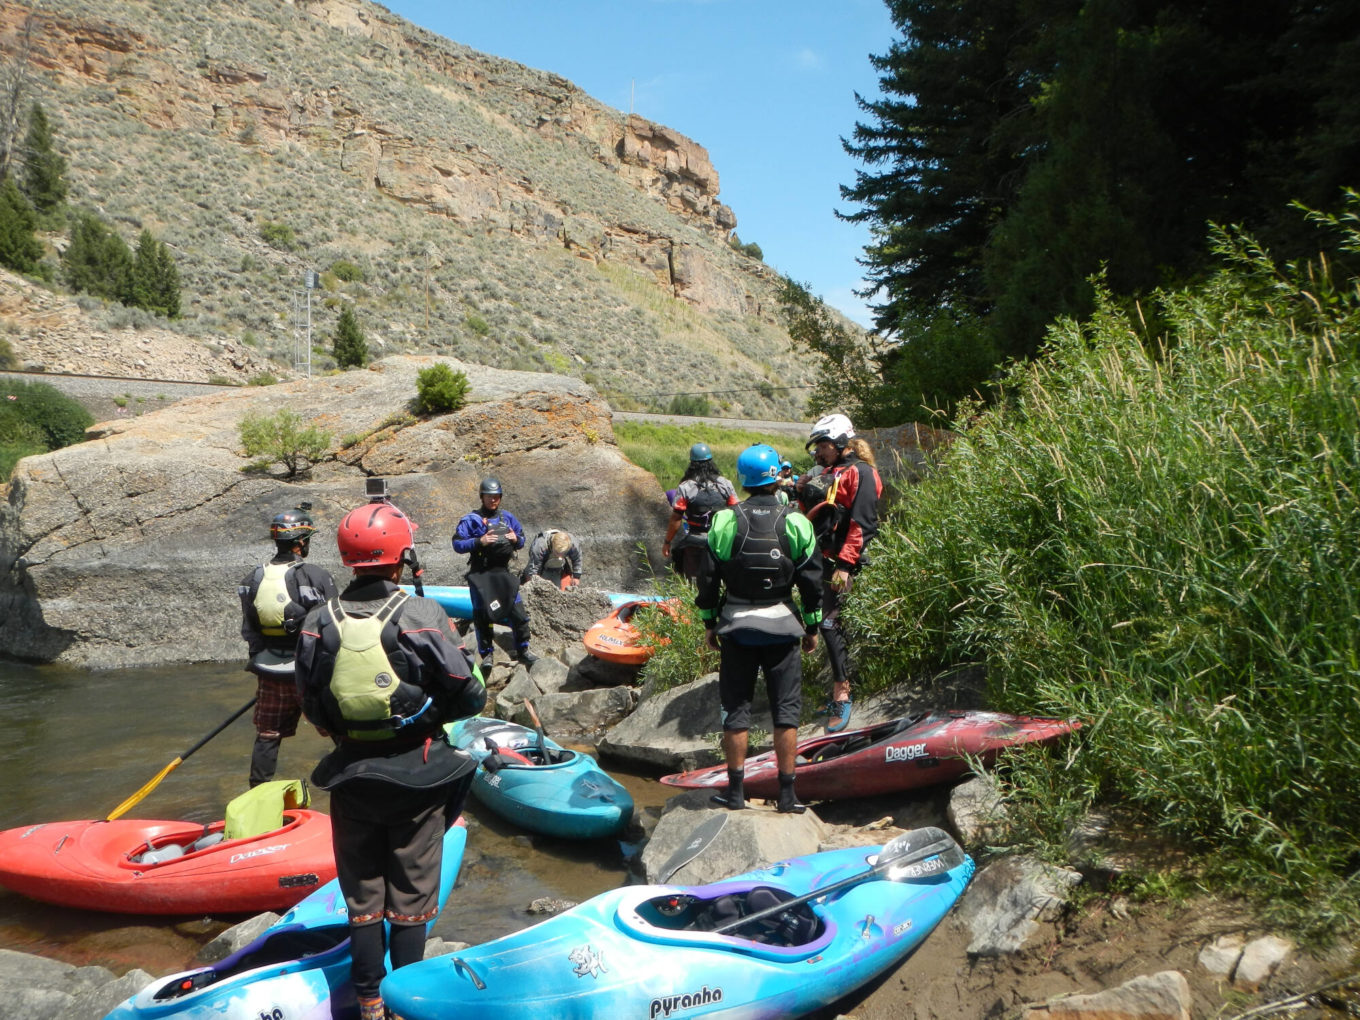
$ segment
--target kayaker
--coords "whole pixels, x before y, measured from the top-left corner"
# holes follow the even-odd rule
[[[874,465],[873,452],[863,438],[857,438],[849,417],[835,412],[821,418],[812,426],[806,447],[822,471],[806,473],[798,482],[800,499],[817,522],[817,537],[824,556],[823,582],[825,590],[821,628],[834,684],[826,709],[826,732],[839,732],[847,727],[852,713],[851,679],[852,669],[840,616],[854,579],[866,563],[865,549],[877,533],[877,507],[883,485]],[[817,513],[811,500],[802,498],[805,491],[816,491],[828,505],[816,508],[830,512]]]
[[[578,585],[582,575],[581,552],[570,532],[554,529],[548,529],[539,533],[529,545],[528,561],[521,575],[521,583],[527,583],[531,577],[538,576],[558,586],[562,590]]]
[[[786,459],[781,459],[777,487],[778,492],[785,502],[792,502],[796,496],[796,477],[793,472],[791,462]]]
[[[246,643],[249,657],[246,670],[257,675],[257,696],[253,717],[257,735],[252,751],[248,783],[250,789],[274,778],[281,739],[294,735],[301,712],[295,689],[293,663],[298,631],[307,611],[337,594],[337,587],[328,570],[305,562],[315,525],[309,513],[312,505],[304,503],[274,516],[269,532],[276,545],[276,555],[250,572],[237,587],[242,609],[241,634]]]
[[[351,975],[358,996],[361,1020],[380,1020],[384,1015],[379,986],[384,974],[384,952],[389,952],[394,970],[423,958],[427,923],[437,915],[444,832],[457,820],[475,773],[475,760],[449,744],[442,724],[478,714],[485,704],[485,691],[446,612],[433,600],[408,595],[397,588],[405,565],[413,560],[413,526],[399,509],[387,502],[371,502],[350,512],[339,525],[337,542],[342,562],[355,573],[344,592],[309,613],[301,628],[296,661],[297,685],[307,719],[336,742],[336,749],[322,759],[310,777],[318,788],[329,791],[335,861],[348,912],[352,951]],[[391,928],[384,948],[384,919]]]
[[[800,652],[815,651],[822,612],[822,563],[811,522],[793,506],[780,503],[777,496],[778,454],[769,445],[757,444],[743,451],[737,462],[739,481],[750,496],[735,507],[720,510],[712,521],[695,603],[704,624],[707,645],[720,652],[719,689],[723,721],[722,742],[729,788],[712,799],[730,809],[745,808],[743,776],[754,686],[763,670],[771,711],[779,783],[777,811],[802,814],[807,808],[797,800],[794,788],[797,729],[802,710],[802,673]],[[796,587],[801,608],[791,598]]]
[[[515,644],[514,659],[530,667],[539,658],[529,651],[530,635],[528,612],[520,597],[518,579],[508,568],[516,551],[525,545],[523,528],[513,514],[500,508],[504,490],[498,478],[489,477],[482,480],[479,487],[480,506],[459,520],[452,542],[455,551],[469,556],[467,579],[472,606],[472,618],[482,672],[489,672],[494,661],[493,625],[500,622],[511,627]]]
[[[714,514],[724,507],[733,506],[738,502],[735,486],[718,472],[710,446],[700,442],[690,447],[690,463],[672,501],[672,512],[662,549],[663,556],[671,560],[673,569],[679,574],[693,582],[697,581],[704,556],[706,537]],[[683,524],[685,533],[675,540]]]

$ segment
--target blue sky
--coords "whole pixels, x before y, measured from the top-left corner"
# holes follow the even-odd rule
[[[761,246],[765,260],[859,322],[868,324],[868,311],[852,291],[862,286],[862,269],[856,262],[869,238],[867,228],[838,221],[833,210],[852,211],[840,198],[838,186],[852,183],[859,163],[844,153],[840,142],[864,116],[853,95],[878,96],[877,78],[868,55],[886,53],[896,35],[883,0],[412,0],[385,0],[384,6],[401,17],[472,48],[562,75],[603,103],[672,127],[706,147],[720,176],[721,199],[736,212],[739,238]]]

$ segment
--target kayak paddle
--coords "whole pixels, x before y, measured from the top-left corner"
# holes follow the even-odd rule
[[[539,739],[539,751],[545,764],[549,763],[546,747],[546,736],[544,728],[531,701],[525,697],[524,702]]]
[[[658,884],[667,884],[677,871],[698,857],[716,838],[724,827],[729,816],[727,812],[714,813],[704,822],[695,827],[686,843],[674,852],[662,866],[658,873]]]
[[[873,866],[865,871],[829,885],[754,913],[714,929],[715,934],[730,933],[754,921],[778,915],[796,906],[826,897],[833,892],[856,884],[884,872],[890,880],[901,881],[941,874],[961,864],[966,859],[963,851],[946,832],[930,826],[902,833],[884,846]]]
[[[109,821],[117,819],[138,803],[154,790],[165,777],[185,760],[226,728],[239,717],[255,705],[258,697],[252,697],[249,701],[231,714],[228,718],[195,744],[173,760],[155,776],[131,796],[118,805],[105,819]]]

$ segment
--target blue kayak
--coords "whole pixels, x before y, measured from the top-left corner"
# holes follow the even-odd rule
[[[358,1007],[350,976],[350,944],[345,903],[336,878],[303,899],[252,942],[217,964],[158,979],[105,1016],[105,1020],[144,1020],[148,1018],[176,1018],[180,1020],[256,1020],[283,1017],[293,1020],[344,1020],[358,1017]],[[442,908],[456,880],[466,843],[466,828],[461,819],[445,833],[439,902]]]
[[[468,586],[424,585],[424,596],[432,599],[440,604],[451,618],[470,620],[472,616],[472,608],[470,592]],[[623,593],[607,593],[612,607],[616,608],[625,602],[639,600],[658,601],[662,596],[642,596]],[[414,594],[414,588],[409,584],[400,587],[409,594]]]
[[[953,846],[952,853],[902,870],[864,876],[886,847],[858,847],[807,855],[706,886],[629,886],[609,891],[533,927],[454,954],[425,960],[389,975],[381,987],[385,1004],[397,1020],[431,1020],[467,1016],[512,1020],[549,1017],[559,1020],[630,1017],[795,1017],[831,1004],[900,962],[924,940],[964,891],[975,866],[940,830],[915,830],[936,833]],[[797,903],[798,896],[843,882],[847,884],[809,903]]]
[[[570,839],[602,838],[617,835],[627,827],[633,814],[633,800],[627,790],[605,772],[589,755],[564,748],[549,738],[543,738],[541,751],[538,733],[516,723],[478,716],[458,721],[447,726],[452,744],[471,753],[480,763],[470,792],[478,801],[502,817],[529,831]],[[494,753],[497,759],[488,770],[486,761]]]

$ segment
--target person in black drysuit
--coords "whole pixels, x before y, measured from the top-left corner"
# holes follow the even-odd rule
[[[454,551],[469,556],[467,576],[480,666],[484,674],[491,670],[494,658],[493,624],[504,623],[511,627],[515,644],[514,658],[529,667],[538,659],[529,651],[530,635],[528,612],[520,597],[518,578],[508,569],[515,552],[526,544],[523,528],[513,514],[500,508],[503,490],[499,479],[488,477],[479,485],[480,507],[460,519],[452,540]]]
[[[413,526],[397,508],[380,500],[354,510],[341,521],[337,540],[342,560],[355,574],[343,593],[311,611],[301,626],[295,663],[297,692],[308,720],[337,745],[312,771],[312,784],[329,792],[333,848],[351,934],[351,976],[357,993],[361,1020],[381,1020],[385,1015],[380,990],[386,951],[395,969],[423,959],[427,925],[438,913],[444,833],[457,821],[477,768],[474,758],[450,745],[442,724],[479,713],[485,705],[485,691],[448,616],[436,601],[404,594],[398,586],[405,563],[413,563]],[[391,929],[384,948],[384,919]]]
[[[250,788],[273,779],[282,738],[293,736],[302,711],[294,686],[293,660],[299,627],[308,611],[337,594],[336,584],[327,570],[304,562],[315,527],[307,503],[274,516],[269,530],[277,548],[273,558],[254,568],[237,586],[242,610],[241,634],[247,645],[249,659],[246,670],[257,675],[257,695],[253,718],[257,733],[251,756],[248,784]]]
[[[690,463],[672,501],[672,512],[662,548],[663,556],[670,559],[675,572],[693,582],[697,582],[703,561],[707,535],[713,515],[723,507],[734,506],[738,502],[734,485],[718,472],[710,447],[703,443],[694,443],[690,450]]]

